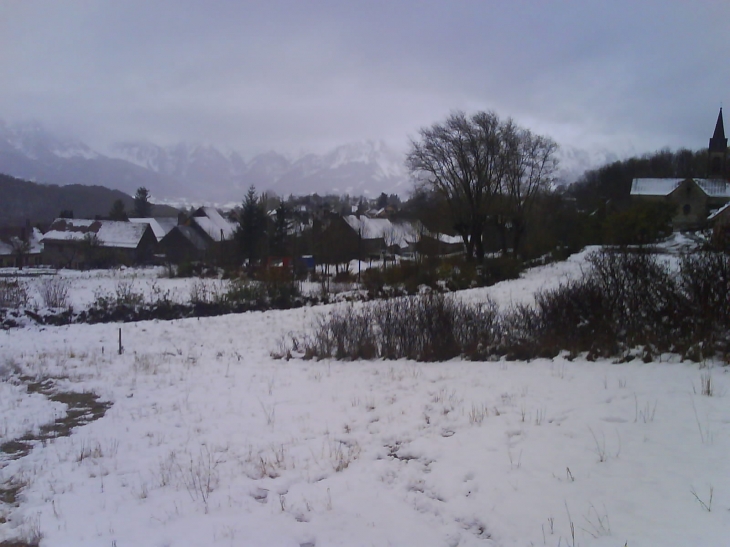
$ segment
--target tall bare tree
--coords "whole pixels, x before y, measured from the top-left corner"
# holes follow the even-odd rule
[[[526,216],[534,196],[549,183],[556,166],[555,156],[556,146],[552,140],[535,135],[519,127],[510,119],[503,121],[493,112],[478,112],[470,116],[462,112],[454,112],[443,122],[420,130],[420,139],[411,141],[411,148],[407,156],[407,164],[418,185],[436,192],[444,198],[448,205],[454,229],[460,234],[466,246],[467,258],[481,262],[484,257],[483,234],[488,221],[520,227],[520,236],[512,241],[515,254],[526,225]]]
[[[504,223],[510,224],[512,254],[516,257],[520,249],[520,245],[524,236],[536,196],[549,190],[554,180],[554,176],[557,169],[557,144],[550,138],[534,134],[528,130],[517,126],[511,119],[502,126],[502,137],[505,155],[505,168],[501,188],[503,213],[498,217],[502,223],[501,229],[505,228]]]
[[[434,190],[444,198],[449,206],[454,228],[461,236],[467,248],[467,258],[483,261],[484,251],[482,238],[490,205],[499,188],[503,176],[502,145],[500,134],[500,120],[494,112],[479,112],[469,117],[463,112],[454,112],[443,122],[420,130],[420,140],[413,140],[407,158],[408,169],[414,174],[418,183]]]

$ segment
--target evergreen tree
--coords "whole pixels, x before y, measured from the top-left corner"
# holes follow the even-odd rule
[[[241,213],[239,217],[239,225],[235,235],[235,238],[241,258],[248,261],[250,268],[254,262],[263,255],[262,243],[265,241],[266,229],[266,215],[262,204],[256,193],[255,186],[251,185],[243,201]]]
[[[272,255],[281,257],[288,255],[288,231],[291,215],[289,210],[285,203],[281,202],[276,210],[276,215],[274,221],[274,226],[270,248],[271,246]]]
[[[109,213],[110,220],[123,221],[127,221],[128,219],[125,209],[124,202],[120,199],[116,199]]]
[[[147,188],[143,187],[139,187],[134,197],[134,216],[137,218],[147,218],[151,217],[152,209],[152,205],[149,201],[149,192]]]
[[[376,206],[379,209],[384,209],[388,204],[388,196],[383,192],[382,191],[380,195],[377,199]]]

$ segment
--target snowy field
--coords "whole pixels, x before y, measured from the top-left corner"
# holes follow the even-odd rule
[[[565,359],[477,363],[455,360],[438,364],[391,361],[356,362],[276,360],[269,356],[288,332],[300,331],[332,306],[322,307],[174,321],[26,328],[0,332],[0,444],[33,431],[64,414],[65,406],[28,390],[20,375],[54,379],[64,391],[92,391],[113,404],[103,418],[73,430],[72,435],[37,444],[27,455],[13,461],[0,455],[0,482],[23,484],[18,507],[0,503],[0,539],[41,537],[41,546],[427,546],[726,546],[730,532],[730,375],[717,363],[692,364],[664,355],[661,362],[618,364]],[[475,301],[489,294],[502,305],[529,301],[534,291],[580,273],[584,254],[569,261],[532,270],[518,280],[458,294]],[[92,293],[94,284],[115,282],[79,275],[74,299]],[[125,353],[116,353],[120,326]]]

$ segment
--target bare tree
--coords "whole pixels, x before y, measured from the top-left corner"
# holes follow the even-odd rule
[[[12,252],[16,259],[16,266],[21,270],[25,264],[27,257],[31,249],[30,241],[26,238],[12,237],[10,241]]]
[[[529,131],[518,126],[510,119],[502,122],[494,112],[478,112],[468,117],[462,112],[454,112],[443,122],[420,130],[420,140],[412,140],[407,163],[419,186],[434,191],[445,199],[448,205],[454,228],[463,239],[467,250],[467,258],[481,262],[484,257],[483,233],[489,218],[504,229],[509,222],[513,230],[513,251],[515,255],[525,230],[527,215],[536,194],[550,184],[557,165],[555,154],[557,146],[550,138],[534,135]]]
[[[503,145],[500,134],[500,120],[494,112],[479,112],[468,118],[464,112],[454,112],[444,122],[420,130],[420,140],[411,142],[411,149],[407,157],[407,165],[420,184],[434,190],[445,199],[449,207],[455,230],[462,236],[467,249],[467,258],[483,261],[484,251],[482,236],[491,202],[499,190],[503,174]]]
[[[513,256],[517,256],[522,239],[526,231],[531,209],[537,195],[548,190],[553,182],[557,166],[557,144],[550,138],[534,134],[528,130],[517,126],[509,119],[502,127],[502,136],[505,154],[505,167],[501,190],[504,213],[499,217],[502,222],[509,222],[511,226]]]
[[[385,247],[383,255],[383,266],[385,270],[387,256],[393,253],[393,263],[395,266],[395,248],[398,243],[400,243],[400,237],[397,229],[392,222],[383,229],[382,235]]]

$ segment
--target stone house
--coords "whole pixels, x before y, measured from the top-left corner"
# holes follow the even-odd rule
[[[730,185],[726,180],[690,178],[638,178],[633,180],[631,192],[632,199],[636,201],[673,204],[676,208],[673,223],[675,230],[688,229],[694,229],[702,227],[710,215],[730,201]]]
[[[637,178],[632,181],[631,194],[632,201],[640,203],[667,203],[675,206],[675,215],[673,220],[674,230],[702,228],[712,214],[730,201],[730,184],[728,180],[730,173],[730,161],[728,157],[728,140],[725,136],[722,112],[721,107],[713,135],[709,140],[708,155],[707,178]]]

